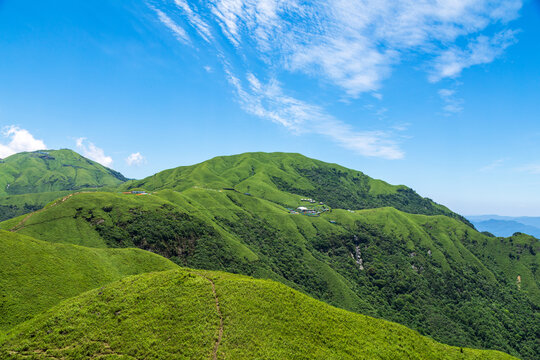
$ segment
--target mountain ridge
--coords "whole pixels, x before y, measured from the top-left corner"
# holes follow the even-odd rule
[[[539,259],[532,254],[540,250],[534,243],[493,238],[483,235],[457,220],[441,215],[431,216],[405,213],[393,208],[381,208],[356,211],[333,209],[314,217],[291,213],[285,208],[270,201],[231,190],[211,190],[199,188],[189,188],[183,191],[162,190],[145,195],[100,192],[82,193],[32,216],[18,232],[52,242],[62,242],[97,247],[139,247],[168,257],[180,265],[199,269],[222,270],[278,281],[333,305],[401,323],[446,343],[499,349],[517,355],[517,349],[530,360],[534,351],[534,302],[539,303],[538,282],[533,268]],[[0,224],[1,228],[12,229],[22,220],[17,218]],[[512,254],[512,259],[501,255],[490,261],[492,255],[499,252]],[[519,290],[516,285],[516,275],[522,276]],[[479,327],[483,323],[489,323],[489,327]],[[518,332],[523,341],[516,341]]]
[[[295,205],[300,196],[316,198],[332,207],[357,210],[368,208],[391,206],[406,212],[430,215],[441,214],[455,218],[472,227],[471,223],[462,216],[451,211],[445,207],[419,195],[413,190],[403,185],[391,185],[381,180],[374,179],[357,170],[348,169],[340,165],[309,158],[301,154],[277,152],[272,153],[258,152],[250,152],[236,155],[219,156],[197,164],[167,169],[140,180],[132,180],[120,186],[126,190],[141,188],[151,191],[163,189],[182,191],[195,186],[202,186],[216,189],[233,188],[241,192],[253,194],[282,205]],[[296,195],[296,197],[284,196],[283,192]]]
[[[0,354],[9,355],[15,359],[24,358],[29,355],[37,359],[53,358],[126,357],[153,359],[249,359],[258,358],[273,359],[296,358],[325,359],[385,359],[406,358],[455,359],[515,359],[501,352],[453,347],[436,342],[400,325],[344,311],[310,298],[278,283],[225,273],[181,269],[129,277],[70,299],[50,310],[8,332],[0,342]]]
[[[184,267],[225,271],[276,281],[335,306],[401,323],[435,339],[453,345],[497,349],[532,360],[539,350],[534,338],[538,326],[534,321],[540,302],[537,271],[540,251],[538,244],[527,237],[495,238],[479,233],[458,215],[403,186],[395,186],[369,177],[360,172],[295,154],[279,153],[249,153],[218,158],[195,165],[167,170],[141,180],[131,180],[114,187],[62,197],[40,211],[0,223],[0,228],[54,243],[65,243],[97,248],[115,248],[136,247],[159,254]]]

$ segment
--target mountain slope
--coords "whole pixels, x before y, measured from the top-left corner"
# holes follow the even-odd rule
[[[348,169],[344,167],[308,158],[300,154],[284,153],[246,153],[238,155],[217,157],[195,165],[166,170],[144,179],[125,183],[124,189],[142,188],[149,190],[171,189],[181,191],[191,188],[195,186],[214,189],[233,188],[283,205],[294,206],[301,197],[313,198],[318,202],[323,202],[331,207],[346,209],[360,209],[390,206],[405,212],[432,215],[440,214],[456,218],[470,225],[466,219],[429,199],[423,198],[411,189],[402,185],[394,186],[379,180],[373,179],[359,171]]]
[[[486,359],[513,359],[500,352],[465,349],[439,344],[400,325],[340,310],[308,297],[277,283],[252,279],[232,274],[180,270],[148,274],[128,278],[69,300],[8,332],[4,340],[0,340],[0,357],[20,359],[30,356],[35,359],[61,358],[80,359],[92,357],[162,359],[289,359]]]
[[[21,235],[0,230],[0,331],[6,330],[57,304],[62,300],[72,297],[86,291],[120,279],[124,276],[176,268],[173,263],[157,255],[137,249],[99,249],[45,242]]]
[[[469,239],[467,246],[486,264],[492,269],[503,274],[507,283],[518,288],[521,292],[526,293],[530,297],[539,309],[540,307],[540,275],[539,271],[540,259],[540,241],[532,236],[519,233],[517,233],[508,238],[495,238]]]
[[[539,329],[535,317],[538,312],[535,291],[537,258],[515,260],[522,268],[522,285],[518,287],[513,273],[502,271],[502,265],[485,260],[491,250],[484,253],[475,247],[491,243],[494,239],[479,233],[461,222],[444,216],[412,215],[390,208],[370,209],[353,212],[335,209],[314,217],[293,214],[273,202],[233,191],[219,191],[197,188],[190,188],[182,192],[166,190],[147,195],[100,193],[81,193],[28,218],[18,218],[2,223],[0,227],[54,242],[65,242],[98,247],[115,247],[136,246],[161,254],[184,266],[223,270],[276,280],[339,307],[399,322],[441,341],[451,344],[498,349],[530,359],[539,351],[534,338]]]
[[[65,149],[61,150],[49,150],[19,153],[8,157],[0,161],[0,196],[57,191],[71,190],[108,186],[115,186],[127,180],[119,173],[86,158],[70,150]]]

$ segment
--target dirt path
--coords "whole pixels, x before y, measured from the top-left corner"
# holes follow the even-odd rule
[[[216,292],[215,287],[215,283],[211,279],[204,275],[200,273],[196,274],[206,279],[211,284],[212,290],[215,300],[216,305],[216,309],[220,319],[220,323],[218,331],[218,337],[215,343],[212,355],[212,360],[217,360],[217,352],[222,339],[224,329],[223,322],[223,316],[220,309],[219,299]]]
[[[41,209],[31,213],[26,216],[16,225],[12,228],[9,230],[12,232],[16,232],[24,228],[24,225],[28,219],[29,219],[34,215],[52,207],[57,205],[57,204],[65,202],[66,200],[75,195],[83,193],[89,193],[87,192],[77,192],[79,193],[74,193],[67,195],[64,197],[58,200],[49,206],[49,207]]]

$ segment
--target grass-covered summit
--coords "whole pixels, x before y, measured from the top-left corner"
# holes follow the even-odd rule
[[[14,154],[0,161],[0,196],[72,190],[118,185],[127,180],[123,175],[111,169],[107,168],[68,149],[60,150],[46,150]]]
[[[160,172],[147,178],[126,183],[123,187],[127,189],[142,188],[149,190],[171,189],[181,191],[194,187],[199,187],[215,189],[232,188],[243,193],[248,193],[284,205],[292,206],[297,204],[300,197],[309,198],[334,208],[349,209],[360,209],[384,207],[390,206],[405,212],[430,215],[446,215],[470,224],[466,219],[429,199],[421,197],[413,190],[403,185],[391,185],[381,180],[374,179],[356,170],[352,170],[339,165],[312,159],[296,153],[268,153],[258,152],[227,156],[220,156],[192,166],[184,166]]]
[[[472,359],[509,360],[515,358],[500,352],[453,347],[436,342],[400,325],[341,310],[320,302],[278,283],[223,273],[188,270],[174,270],[124,278],[117,282],[70,299],[10,331],[0,339],[0,358],[23,359],[80,359],[95,358],[118,359],[280,359],[317,359],[332,360],[363,359],[367,360],[398,359]]]

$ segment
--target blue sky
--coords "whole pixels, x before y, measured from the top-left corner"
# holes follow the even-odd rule
[[[368,0],[363,2],[336,0],[306,2],[293,0],[133,1],[50,1],[0,0],[0,158],[15,152],[43,148],[70,148],[136,179],[167,168],[196,163],[215,156],[252,151],[277,151],[294,152],[353,168],[395,184],[405,184],[463,214],[540,215],[540,6],[538,1],[505,0],[401,1]]]

